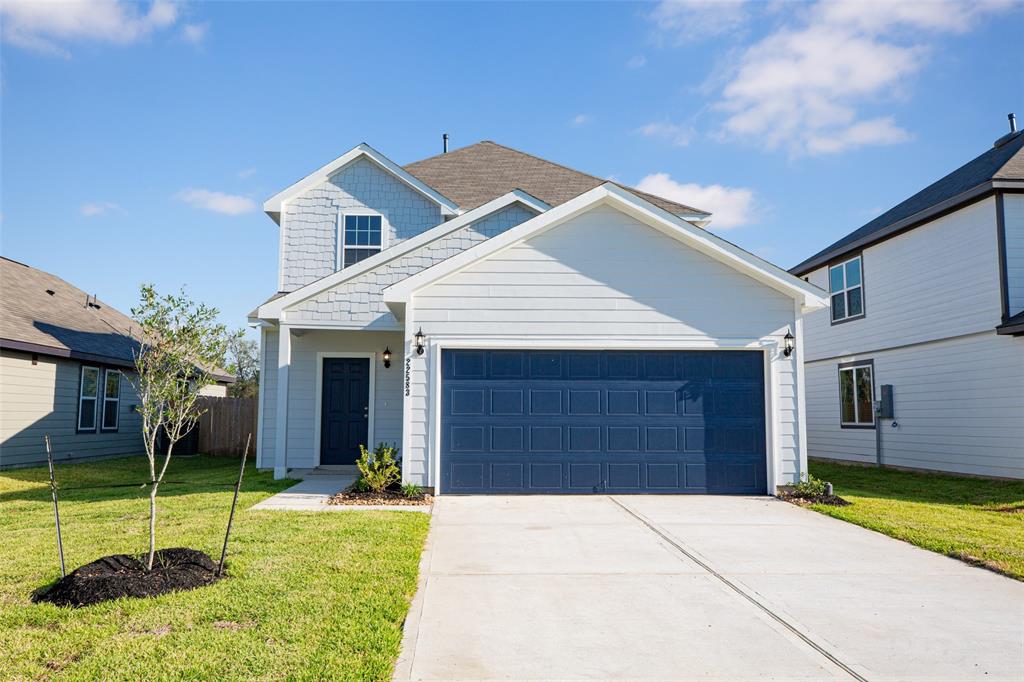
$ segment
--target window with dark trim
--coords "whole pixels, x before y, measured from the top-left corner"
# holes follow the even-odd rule
[[[100,371],[98,367],[82,365],[81,369],[77,427],[77,431],[95,431],[97,426],[97,412],[98,394],[100,383]]]
[[[863,361],[856,363],[848,363],[839,365],[839,382],[841,426],[845,428],[873,428],[875,423],[874,415],[873,362],[869,361]]]
[[[829,289],[831,300],[831,321],[836,323],[864,317],[864,305],[862,255],[858,255],[843,262],[831,265],[828,269]]]
[[[121,378],[122,374],[119,370],[107,369],[104,376],[104,390],[101,429],[105,431],[116,431],[118,428]]]
[[[378,215],[341,215],[339,221],[339,241],[340,249],[337,265],[338,269],[346,268],[381,251],[383,244],[382,217]]]

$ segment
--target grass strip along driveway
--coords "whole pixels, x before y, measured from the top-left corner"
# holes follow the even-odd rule
[[[48,476],[46,467],[0,472],[0,679],[388,679],[399,650],[404,619],[415,590],[419,558],[428,528],[427,515],[387,512],[306,513],[247,510],[250,506],[293,483],[251,470],[247,472],[232,533],[227,564],[228,578],[208,587],[142,600],[123,599],[80,609],[30,603],[31,591],[59,577]],[[68,571],[107,554],[141,552],[147,547],[148,513],[146,489],[129,488],[69,490],[73,487],[148,480],[144,457],[58,467],[58,483],[68,490],[61,493],[61,514]],[[193,547],[218,558],[233,491],[218,484],[234,482],[239,464],[236,459],[202,457],[173,459],[166,478],[184,484],[160,486],[157,547]]]
[[[834,484],[835,493],[853,504],[843,507],[811,505],[817,511],[885,534],[927,549],[983,566],[1024,581],[1024,481],[1003,481],[862,467],[813,461],[809,467],[812,474]]]

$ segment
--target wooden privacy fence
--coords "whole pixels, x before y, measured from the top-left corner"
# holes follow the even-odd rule
[[[202,396],[200,400],[205,411],[201,418],[198,426],[199,434],[198,448],[200,453],[215,455],[234,455],[241,456],[245,447],[247,436],[251,433],[253,437],[252,447],[254,451],[257,433],[258,398],[217,397]]]

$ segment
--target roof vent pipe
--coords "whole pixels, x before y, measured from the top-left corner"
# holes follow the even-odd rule
[[[443,153],[448,153],[448,148],[449,136],[446,132],[442,135],[443,143]]]
[[[1016,118],[1014,113],[1008,114],[1008,118],[1010,129],[1010,133],[1012,134],[1017,132],[1017,127]]]

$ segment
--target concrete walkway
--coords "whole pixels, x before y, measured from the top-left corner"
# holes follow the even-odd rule
[[[250,509],[257,510],[315,511],[407,511],[431,514],[432,507],[427,505],[330,505],[326,502],[334,495],[352,485],[357,478],[358,474],[316,470],[309,470],[301,473],[304,478],[297,484],[254,505]]]
[[[421,583],[410,612],[394,679],[463,680],[519,679],[742,680],[1021,680],[1024,675],[1024,584],[773,499],[697,496],[480,497],[439,497],[421,567]]]
[[[331,497],[354,483],[358,476],[351,474],[325,474],[309,473],[297,484],[258,503],[251,508],[255,510],[265,510],[320,511],[341,507],[326,504],[327,500]]]

